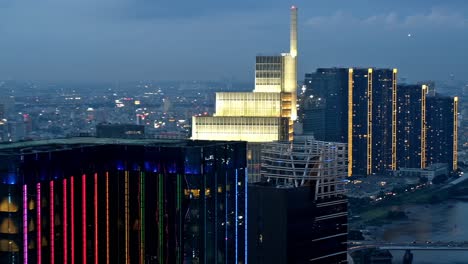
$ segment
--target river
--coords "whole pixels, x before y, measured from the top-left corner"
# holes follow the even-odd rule
[[[422,206],[408,206],[401,208],[407,212],[408,216],[408,220],[404,221],[399,221],[379,227],[375,228],[373,232],[376,239],[391,242],[433,241],[442,241],[446,242],[453,241],[468,241],[468,202],[452,200],[441,204]],[[413,264],[445,264],[468,263],[468,251],[412,251],[414,258]],[[392,251],[393,259],[393,263],[397,264],[402,263],[404,251]]]

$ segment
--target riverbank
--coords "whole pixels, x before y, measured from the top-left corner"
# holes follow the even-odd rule
[[[446,242],[455,241],[457,242],[468,241],[468,227],[465,223],[468,218],[468,203],[463,201],[453,200],[449,200],[441,203],[429,205],[410,205],[402,206],[402,210],[408,213],[408,220],[397,221],[377,226],[367,226],[368,239],[376,241],[383,241],[391,243],[408,242],[416,241],[419,242],[434,242],[441,241]],[[451,251],[443,253],[439,251],[411,251],[414,255],[414,264],[442,264],[467,263],[468,256],[468,252],[462,251]],[[400,264],[403,257],[404,251],[391,251],[394,258],[393,264]]]
[[[398,194],[394,196],[386,197],[379,201],[372,201],[369,199],[350,199],[350,225],[352,229],[360,229],[364,226],[375,225],[381,225],[392,222],[396,220],[405,220],[408,216],[408,210],[404,208],[414,205],[433,205],[442,203],[451,199],[456,199],[457,197],[466,196],[468,193],[468,179],[453,186],[447,185],[428,185],[427,187],[411,191]]]

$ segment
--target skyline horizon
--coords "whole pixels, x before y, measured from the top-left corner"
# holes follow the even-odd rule
[[[69,6],[51,0],[35,5],[25,0],[0,6],[0,14],[7,13],[0,21],[8,27],[0,27],[0,34],[8,36],[0,46],[9,52],[1,54],[0,79],[23,80],[73,80],[106,81],[119,79],[123,81],[138,80],[177,80],[181,73],[186,76],[185,80],[235,79],[245,81],[253,80],[254,57],[258,54],[275,53],[287,48],[288,32],[287,4],[274,2],[271,7],[266,8],[242,2],[234,8],[219,4],[212,6],[198,5],[186,16],[180,17],[185,11],[179,10],[165,14],[160,11],[172,4],[163,5],[144,3],[132,5],[125,0],[117,1],[115,8],[118,14],[104,10],[107,4],[98,5],[96,10],[90,13],[92,6],[88,0],[78,4],[71,1],[70,5],[85,11],[83,15],[70,14],[70,19],[66,18]],[[354,5],[332,1],[326,5],[318,3],[311,4],[304,1],[295,1],[301,13],[299,17],[299,76],[318,68],[325,68],[346,65],[371,65],[381,68],[398,68],[404,78],[412,80],[443,80],[455,74],[455,79],[464,79],[468,65],[464,59],[462,34],[468,26],[468,20],[458,10],[468,9],[468,5],[456,6],[452,3],[441,5],[430,0],[426,5],[412,4],[404,11],[384,3],[372,4],[378,11],[363,7],[360,0]],[[139,14],[145,7],[157,13],[149,17],[126,17]],[[28,19],[41,18],[35,32]],[[50,18],[43,17],[41,10],[49,13]],[[25,15],[29,15],[25,21],[20,20]],[[18,17],[13,17],[14,12],[18,10]],[[61,23],[72,28],[61,27]],[[47,7],[54,7],[49,11]]]

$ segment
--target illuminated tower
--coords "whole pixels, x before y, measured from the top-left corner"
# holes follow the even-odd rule
[[[290,52],[277,55],[261,56],[256,56],[255,75],[255,87],[253,92],[228,92],[216,93],[216,110],[214,115],[210,117],[193,116],[192,121],[192,140],[240,140],[249,142],[249,170],[250,180],[257,181],[260,174],[259,167],[260,147],[251,143],[257,143],[287,140],[293,140],[293,123],[297,118],[297,7],[291,6]]]
[[[420,168],[422,169],[426,167],[426,99],[428,88],[426,85],[398,85],[397,108],[397,164],[397,168]]]
[[[396,87],[396,69],[378,69],[370,68],[368,69],[351,69],[349,72],[349,86],[348,123],[350,127],[348,131],[349,159],[350,159],[348,175],[368,175],[376,173],[384,173],[387,171],[396,169],[396,136],[394,129],[396,125]]]

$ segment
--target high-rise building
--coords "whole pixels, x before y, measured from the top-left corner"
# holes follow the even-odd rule
[[[396,69],[349,69],[348,112],[348,124],[349,168],[348,174],[359,175],[368,175],[376,173],[383,173],[396,168],[396,132],[393,125],[396,121]]]
[[[247,263],[247,213],[246,144],[242,142],[228,142],[106,139],[102,138],[72,138],[59,140],[33,141],[0,145],[0,263],[199,263]]]
[[[340,142],[347,142],[349,146],[348,151],[349,160],[348,175],[367,175],[377,173],[385,173],[396,168],[396,133],[394,125],[396,121],[396,69],[354,68],[331,68],[327,69],[321,68],[314,73],[306,74],[305,83],[306,89],[301,102],[301,117],[304,124],[304,134],[312,133],[317,139]]]
[[[282,142],[266,143],[262,151],[262,176],[267,179],[267,183],[249,185],[249,260],[252,263],[346,263],[347,241],[347,201],[344,188],[344,179],[346,175],[346,169],[347,151],[345,143],[335,143],[318,141],[306,138],[292,142]]]
[[[303,124],[304,134],[312,134],[318,140],[337,142],[347,142],[348,117],[347,113],[348,109],[348,69],[342,68],[318,68],[315,73],[309,73],[305,74],[305,79],[304,84],[306,89],[302,96],[300,112],[300,117]]]
[[[397,100],[397,168],[419,168],[424,169],[426,165],[426,98],[428,91],[428,87],[425,85],[398,85]]]
[[[275,56],[257,56],[256,60],[255,83],[255,88],[253,92],[228,92],[216,93],[216,113],[211,117],[202,117],[194,116],[192,120],[192,139],[231,140],[242,140],[250,142],[266,142],[277,140],[292,139],[292,123],[297,117],[296,101],[297,93],[297,8],[293,6],[291,10],[291,23],[290,52]]]
[[[427,136],[426,145],[427,153],[426,155],[427,165],[438,163],[446,163],[454,171],[458,169],[457,145],[458,143],[458,97],[452,97],[437,95],[435,96],[428,96],[426,100],[426,120],[427,126],[426,130]]]
[[[293,139],[293,123],[297,118],[297,7],[291,6],[290,52],[274,56],[256,56],[255,89],[251,92],[226,92],[216,93],[216,110],[214,115],[210,117],[193,116],[192,121],[192,139],[207,140],[240,140],[249,142],[249,157],[257,157],[258,161],[260,147],[256,143]],[[249,159],[249,176],[251,181],[258,181],[260,176],[259,165],[253,159]]]

